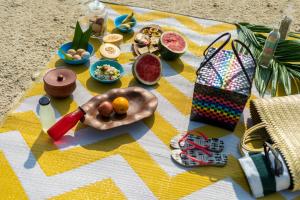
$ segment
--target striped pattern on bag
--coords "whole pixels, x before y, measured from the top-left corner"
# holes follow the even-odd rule
[[[265,155],[262,153],[254,154],[254,155],[244,157],[239,159],[240,164],[246,176],[252,192],[255,198],[263,197],[268,194],[274,193],[279,191],[284,190],[289,188],[291,184],[290,174],[284,161],[280,154],[279,157],[283,164],[283,174],[279,176],[275,176],[268,164]],[[274,157],[272,153],[269,153],[270,159],[274,161]],[[272,165],[275,164],[271,161]]]

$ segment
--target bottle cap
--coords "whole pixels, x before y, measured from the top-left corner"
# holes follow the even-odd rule
[[[39,99],[39,104],[44,106],[49,104],[50,102],[50,98],[46,96],[44,96]]]

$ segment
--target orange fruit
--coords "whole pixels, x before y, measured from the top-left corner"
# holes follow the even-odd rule
[[[129,107],[129,103],[127,99],[123,97],[116,97],[118,98],[114,99],[112,103],[114,111],[118,114],[125,114],[127,111]]]

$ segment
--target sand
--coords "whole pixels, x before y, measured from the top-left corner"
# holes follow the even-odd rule
[[[75,23],[81,12],[84,1],[80,0],[53,0],[49,1],[45,0],[0,0],[0,38],[1,36],[0,45],[1,49],[0,58],[0,119],[12,108],[39,73],[41,69],[45,68],[47,63],[59,45],[67,40],[67,36],[72,34]],[[238,22],[242,21],[259,24],[263,24],[272,26],[277,24],[285,13],[289,13],[293,15],[294,19],[294,25],[292,29],[295,31],[300,31],[300,12],[294,12],[300,9],[300,0],[268,0],[264,1],[260,0],[242,0],[238,1],[234,0],[161,0],[111,0],[105,2],[112,2],[161,10],[183,14],[187,14],[207,19],[211,19],[229,22]]]

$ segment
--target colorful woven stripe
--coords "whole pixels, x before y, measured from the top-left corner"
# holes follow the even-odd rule
[[[231,130],[233,130],[238,122],[241,114],[247,101],[248,96],[214,87],[211,87],[197,83],[195,83],[195,87],[194,92],[192,104],[191,119],[196,121],[200,121],[225,128]]]
[[[249,90],[249,84],[244,73],[233,52],[227,50],[223,50],[218,53],[212,58],[208,64],[201,69],[198,77],[197,82],[198,83],[218,88],[235,92],[241,93],[248,96]],[[251,81],[254,76],[254,72],[255,72],[252,58],[248,55],[244,55],[240,54],[239,56],[242,61]],[[209,48],[207,57],[209,57],[215,50],[216,52],[215,48]]]

